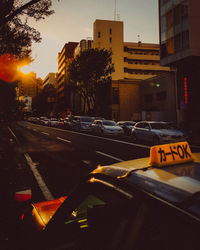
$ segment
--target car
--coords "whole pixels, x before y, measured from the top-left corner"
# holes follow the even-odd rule
[[[64,125],[64,120],[65,119],[62,118],[58,119],[56,126],[56,127],[60,128],[64,128],[65,124]]]
[[[105,120],[95,120],[91,126],[91,132],[94,133],[102,135],[112,135],[116,136],[123,135],[123,129],[119,126],[118,126],[116,122],[112,120],[108,120],[104,119]]]
[[[48,126],[49,124],[50,119],[48,118],[46,118],[41,121],[41,125]]]
[[[68,130],[72,130],[73,128],[73,117],[69,116],[69,117],[64,118],[64,128]]]
[[[56,118],[50,118],[48,124],[48,126],[52,127],[56,127],[58,122],[58,119]]]
[[[136,123],[137,122],[131,121],[118,121],[117,124],[118,125],[124,130],[124,134],[127,135],[131,135],[131,131],[133,127]]]
[[[136,141],[153,144],[154,145],[167,143],[187,140],[187,136],[184,132],[180,130],[175,128],[173,124],[169,122],[146,121],[145,121],[141,121],[136,123],[132,129],[131,134],[132,138]]]
[[[168,250],[191,249],[195,250],[199,249],[200,241],[199,237],[200,225],[200,153],[192,154],[189,146],[187,142],[181,142],[169,144],[159,145],[151,147],[150,152],[150,157],[116,163],[108,166],[99,166],[95,169],[76,186],[72,192],[63,197],[53,200],[41,202],[33,204],[31,208],[24,210],[21,216],[22,226],[20,231],[21,235],[21,248],[23,244],[25,249],[50,249],[55,249],[114,250],[146,250],[163,249]]]
[[[73,119],[73,130],[77,131],[81,131],[90,132],[90,124],[92,124],[94,120],[94,117],[84,116],[74,116]]]

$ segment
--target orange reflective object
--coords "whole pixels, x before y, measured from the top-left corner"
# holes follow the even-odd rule
[[[17,79],[18,73],[17,66],[18,68],[18,59],[15,55],[11,54],[4,54],[0,56],[0,79],[7,82],[13,82]]]

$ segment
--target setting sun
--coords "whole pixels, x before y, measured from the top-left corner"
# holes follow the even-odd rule
[[[23,65],[20,69],[21,72],[25,74],[29,74],[31,72],[30,65],[25,65],[24,67]]]

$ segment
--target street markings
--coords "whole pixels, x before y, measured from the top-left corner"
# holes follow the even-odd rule
[[[68,143],[73,143],[71,141],[58,137],[55,138],[57,139]]]
[[[44,132],[40,132],[45,135],[49,135],[49,133]]]
[[[123,162],[124,160],[118,158],[108,154],[104,153],[100,151],[96,151],[96,153],[97,153],[110,158],[116,160],[120,162]]]
[[[28,153],[26,153],[24,154],[28,164],[30,167],[33,173],[40,188],[46,200],[53,200],[54,198],[50,191],[46,185],[43,179],[39,173],[39,172],[36,167],[38,164],[33,162],[31,158]]]

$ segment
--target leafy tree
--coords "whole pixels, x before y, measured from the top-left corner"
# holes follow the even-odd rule
[[[97,106],[105,105],[105,103],[109,103],[109,95],[107,99],[103,98],[99,98],[103,88],[108,93],[110,93],[111,78],[111,74],[114,70],[112,62],[112,52],[104,49],[100,49],[94,48],[96,49],[89,49],[82,52],[69,64],[68,71],[68,76],[72,84],[80,95],[83,103],[83,113],[97,115]]]
[[[0,78],[0,114],[7,118],[13,115],[16,110],[17,105],[16,96],[16,92],[15,90],[16,84],[12,84],[12,85],[8,83],[3,81]]]
[[[40,33],[33,28],[28,25],[28,19],[33,18],[37,21],[50,15],[55,12],[50,9],[52,4],[52,0],[31,0],[25,3],[19,0],[1,0],[0,5],[0,54],[8,53],[12,53],[21,57],[30,56],[32,42],[40,42],[41,40]]]
[[[37,21],[43,19],[48,16],[54,13],[54,11],[50,9],[52,5],[52,0],[31,0],[27,1],[17,0],[1,0],[0,3],[0,101],[0,109],[3,114],[10,113],[13,108],[17,106],[15,99],[15,83],[17,76],[17,70],[18,60],[21,59],[31,61],[31,50],[32,42],[40,42],[41,40],[40,33],[33,28],[28,25],[28,20],[31,18]],[[12,84],[8,84],[5,82],[12,82]]]
[[[56,89],[52,84],[48,84],[42,89],[41,93],[37,96],[33,98],[32,110],[35,111],[36,114],[40,115],[44,115],[44,114],[48,115],[52,112],[56,97]]]

